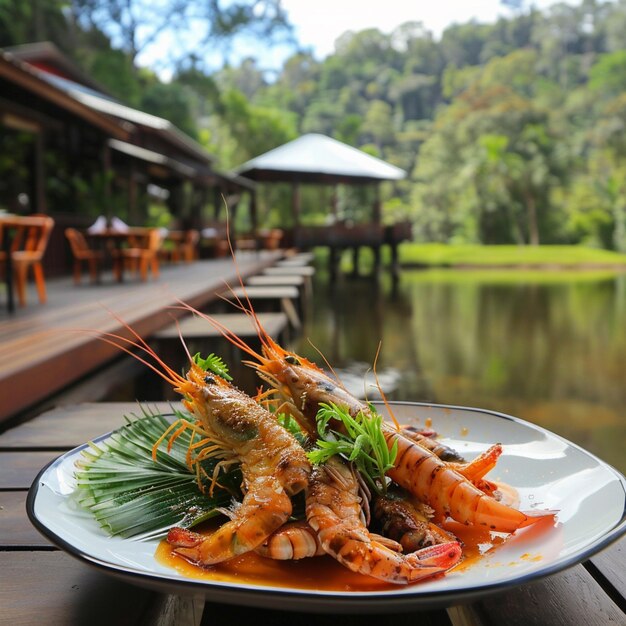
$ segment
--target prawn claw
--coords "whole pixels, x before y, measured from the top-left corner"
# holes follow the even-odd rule
[[[424,548],[405,556],[407,560],[415,569],[411,574],[411,580],[418,580],[428,576],[434,575],[445,572],[455,565],[461,560],[462,554],[462,549],[460,544],[456,541],[452,541]]]

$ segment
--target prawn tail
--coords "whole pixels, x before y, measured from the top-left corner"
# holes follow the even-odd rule
[[[495,444],[471,461],[465,464],[451,464],[453,468],[470,481],[475,482],[481,479],[490,471],[494,468],[498,459],[502,453],[502,444]]]
[[[267,540],[254,550],[261,556],[276,560],[296,560],[324,555],[325,553],[317,534],[309,524],[301,521],[284,525],[267,538]]]
[[[205,566],[222,562],[255,549],[288,520],[292,512],[291,501],[285,492],[276,481],[268,477],[261,477],[251,485],[241,504],[232,515],[232,519],[224,524],[216,531],[208,536],[177,528],[171,529],[168,535],[168,543],[174,546],[176,553],[194,563]]]

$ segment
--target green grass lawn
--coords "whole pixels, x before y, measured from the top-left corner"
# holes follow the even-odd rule
[[[495,245],[457,245],[404,243],[399,246],[399,259],[402,266],[423,266],[438,267],[473,266],[497,267],[516,266],[520,267],[551,266],[577,267],[582,266],[607,266],[626,265],[626,255],[610,251],[580,246],[556,245],[533,246]]]

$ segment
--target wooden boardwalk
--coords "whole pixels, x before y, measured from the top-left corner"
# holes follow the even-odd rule
[[[39,305],[34,293],[28,293],[28,305],[9,315],[4,305],[0,310],[0,423],[35,405],[119,355],[119,350],[95,338],[93,332],[76,332],[76,329],[130,335],[113,315],[118,316],[145,337],[171,323],[174,317],[180,317],[184,312],[174,309],[179,299],[199,308],[217,298],[217,293],[224,291],[225,284],[238,285],[235,267],[230,258],[162,267],[160,279],[143,282],[130,279],[121,285],[105,274],[100,285],[92,285],[87,282],[75,287],[70,278],[48,280],[48,304]],[[280,253],[240,253],[237,257],[238,267],[244,278],[257,273],[274,264],[280,257]]]

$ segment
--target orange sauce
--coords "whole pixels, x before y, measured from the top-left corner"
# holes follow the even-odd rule
[[[173,548],[165,541],[161,541],[156,550],[155,558],[159,563],[171,567],[184,576],[210,581],[326,591],[382,591],[397,588],[397,586],[351,572],[330,557],[326,556],[304,559],[296,561],[278,561],[262,557],[253,552],[247,553],[216,565],[204,567],[194,565],[175,553]]]
[[[164,540],[158,544],[155,557],[158,562],[177,571],[183,576],[210,581],[291,588],[295,589],[345,592],[382,591],[395,589],[399,586],[349,571],[330,556],[324,556],[293,561],[279,561],[261,557],[252,551],[219,564],[203,567],[191,563],[175,552],[173,547]],[[450,571],[462,572],[476,565],[486,553],[504,542],[508,535],[491,531],[483,527],[467,526],[447,519],[441,526],[459,539],[463,547],[463,559]],[[518,500],[516,490],[503,483],[498,483],[498,488],[502,495],[502,502],[514,506]],[[211,534],[213,527],[210,523],[194,530],[202,533]],[[522,556],[531,560],[538,560],[542,557]]]
[[[381,591],[397,589],[397,585],[386,583],[370,577],[351,572],[331,557],[324,556],[293,561],[278,561],[262,557],[253,552],[246,553],[222,563],[205,567],[192,564],[175,552],[173,547],[164,540],[158,545],[155,555],[156,560],[163,565],[173,568],[183,576],[210,581],[326,591]],[[477,564],[486,552],[505,541],[506,536],[481,527],[467,526],[450,520],[442,525],[444,529],[452,533],[463,543],[463,560],[450,571],[461,572]]]
[[[461,572],[469,569],[477,564],[487,552],[500,545],[505,541],[508,535],[491,531],[485,527],[473,526],[468,526],[448,519],[442,526],[446,530],[456,536],[462,544],[463,550],[463,560],[450,571]]]

